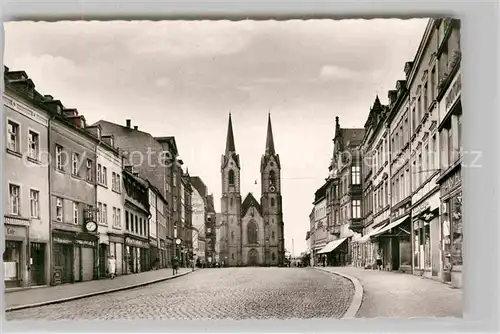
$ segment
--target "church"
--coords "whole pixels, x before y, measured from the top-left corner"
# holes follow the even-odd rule
[[[285,260],[284,235],[281,188],[281,167],[279,156],[275,151],[270,114],[269,115],[265,150],[262,156],[260,168],[261,178],[261,195],[260,202],[249,192],[242,202],[240,185],[241,175],[241,168],[239,156],[236,150],[231,115],[229,117],[225,152],[222,156],[221,163],[222,195],[221,199],[219,260],[226,266],[282,266]]]

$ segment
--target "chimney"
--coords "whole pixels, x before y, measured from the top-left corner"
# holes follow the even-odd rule
[[[138,130],[138,126],[134,126],[134,130]]]
[[[114,148],[114,136],[112,135],[102,135],[101,138],[103,142]]]
[[[131,127],[131,120],[130,119],[126,119],[126,127],[129,128]]]

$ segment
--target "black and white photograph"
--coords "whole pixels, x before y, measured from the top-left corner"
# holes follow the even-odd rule
[[[462,318],[464,258],[462,203],[462,168],[481,167],[481,151],[464,151],[462,139],[461,19],[450,17],[419,18],[244,20],[15,21],[5,23],[3,113],[5,147],[3,151],[4,240],[3,263],[5,320],[197,320],[407,318]]]

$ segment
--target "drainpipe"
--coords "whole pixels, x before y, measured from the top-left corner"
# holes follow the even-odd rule
[[[95,194],[95,206],[92,212],[92,218],[98,209],[98,194],[97,175],[98,154],[97,155],[98,147],[102,141],[99,135],[96,145],[95,143],[95,163],[93,167],[94,176],[92,179],[94,184]],[[94,250],[94,269],[95,275],[94,279],[99,279],[100,275],[99,268],[100,270],[99,260],[100,262],[99,253],[100,239],[99,224],[96,231],[97,237],[96,247]]]
[[[411,274],[414,274],[415,266],[415,260],[414,255],[415,249],[414,240],[415,234],[414,236],[413,220],[411,206],[412,208],[413,186],[413,182],[412,182],[415,171],[412,170],[412,163],[411,159],[412,149],[412,141],[411,139],[412,135],[410,135],[409,142],[409,159],[408,164],[409,162],[410,178],[409,182],[410,196],[410,210],[409,214],[410,226],[410,240],[411,262],[411,268],[410,270]],[[413,134],[413,130],[412,126],[413,122],[413,114],[409,108],[410,117],[409,115],[409,125],[411,130],[410,133]],[[409,103],[411,103],[411,91],[408,86],[408,95]]]
[[[52,166],[51,161],[52,157],[51,152],[51,128],[52,122],[55,118],[55,114],[48,119],[47,134],[47,146],[49,154],[48,157],[49,161],[48,166],[48,184],[49,190],[48,192],[49,196],[48,200],[49,204],[49,243],[48,247],[49,249],[49,282],[48,282],[51,286],[55,285],[54,278],[54,273],[55,275],[54,268],[53,249],[52,226],[52,220],[53,216],[52,207],[52,203],[51,170]]]

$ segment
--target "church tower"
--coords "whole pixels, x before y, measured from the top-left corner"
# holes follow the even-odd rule
[[[265,152],[261,159],[261,201],[262,213],[264,221],[264,263],[271,266],[282,265],[284,262],[284,230],[282,212],[281,179],[281,168],[279,156],[275,151],[270,114],[269,113]]]
[[[222,157],[221,162],[222,193],[221,202],[221,223],[220,254],[219,261],[224,261],[224,265],[237,266],[241,265],[241,205],[240,182],[240,165],[239,156],[236,152],[232,125],[231,114],[229,114],[229,118],[225,153]]]

